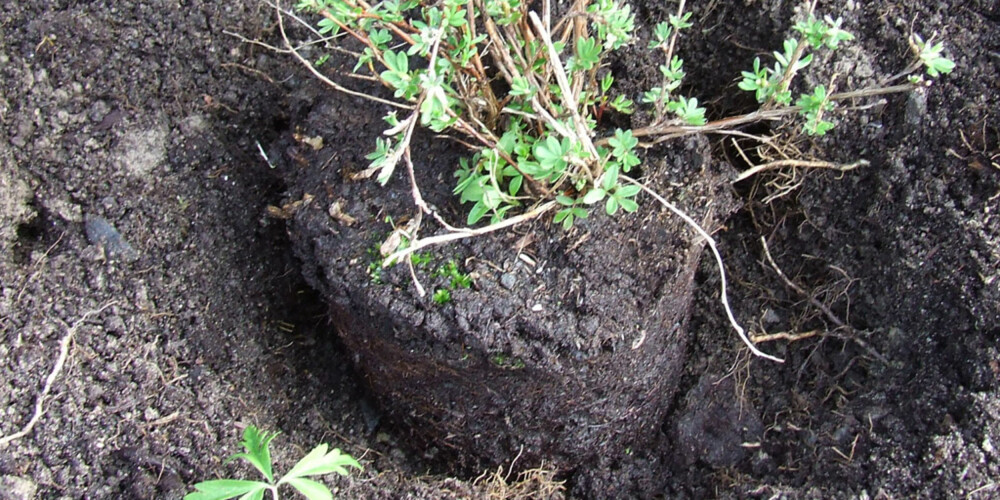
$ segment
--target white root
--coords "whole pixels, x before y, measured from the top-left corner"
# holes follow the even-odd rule
[[[701,236],[705,239],[715,258],[719,269],[720,279],[720,300],[732,326],[742,341],[754,355],[779,363],[784,363],[783,359],[765,353],[757,348],[747,335],[736,319],[729,304],[727,290],[727,280],[723,260],[717,248],[714,238],[687,214],[645,185],[628,176],[623,175],[619,177],[632,184],[637,186],[667,208],[695,230]]]
[[[0,438],[0,447],[4,447],[11,442],[27,435],[31,432],[44,413],[44,403],[49,394],[56,379],[61,372],[69,355],[70,344],[79,326],[92,317],[117,304],[117,302],[110,302],[95,310],[88,311],[79,319],[71,325],[67,325],[66,333],[59,342],[59,354],[53,367],[46,379],[43,387],[36,399],[32,416],[20,431]]]

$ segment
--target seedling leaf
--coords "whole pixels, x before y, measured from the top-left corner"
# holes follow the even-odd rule
[[[211,480],[195,484],[196,491],[185,495],[184,500],[225,500],[238,497],[242,495],[246,498],[250,499],[261,498],[269,486],[265,483],[257,481],[226,479],[220,480]],[[248,496],[246,495],[260,495],[258,496]]]
[[[309,500],[333,500],[333,495],[329,488],[323,484],[310,479],[299,477],[288,479],[287,483],[297,490]]]

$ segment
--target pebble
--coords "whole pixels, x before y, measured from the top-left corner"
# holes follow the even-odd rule
[[[500,282],[503,287],[509,290],[512,290],[516,284],[516,278],[513,274],[507,273],[501,274]]]
[[[119,258],[127,262],[133,262],[139,258],[139,254],[105,218],[89,214],[84,214],[84,227],[87,239],[92,245],[99,245],[103,247],[106,255],[109,259]]]

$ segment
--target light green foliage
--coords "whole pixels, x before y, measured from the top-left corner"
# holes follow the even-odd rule
[[[582,201],[563,195],[555,197],[557,202],[564,207],[557,212],[553,220],[557,223],[562,223],[564,229],[568,229],[572,227],[574,223],[577,219],[586,219],[589,214],[585,208],[581,207]]]
[[[278,500],[280,487],[286,484],[310,500],[333,500],[333,494],[327,486],[310,478],[335,473],[345,476],[349,475],[348,466],[361,470],[361,465],[352,457],[335,448],[330,450],[326,444],[319,445],[301,459],[284,475],[275,483],[269,446],[271,442],[278,434],[260,430],[251,425],[245,429],[241,443],[245,451],[231,456],[226,463],[239,459],[246,461],[261,473],[265,481],[226,479],[212,480],[196,483],[194,492],[185,495],[184,500],[225,500],[238,497],[242,500],[262,500],[268,491],[274,500]]]
[[[435,290],[431,300],[437,304],[442,305],[451,302],[452,298],[451,291],[463,288],[471,288],[473,281],[472,276],[461,271],[457,263],[453,260],[449,260],[434,271],[431,277],[438,278],[445,278],[445,285]]]
[[[842,20],[826,16],[820,20],[810,13],[807,19],[796,24],[793,29],[802,35],[800,39],[784,40],[782,52],[774,52],[774,67],[763,67],[760,58],[755,58],[752,71],[743,71],[738,87],[744,91],[753,92],[757,101],[767,107],[789,106],[792,101],[792,84],[797,74],[812,62],[814,56],[808,50],[837,50],[843,43],[854,39],[853,35],[841,28]],[[803,130],[810,135],[824,135],[834,127],[834,122],[824,119],[824,114],[834,110],[834,104],[824,85],[819,85],[801,94],[794,104],[799,107],[799,113],[804,119]],[[942,56],[943,44],[925,43],[919,35],[914,34],[910,41],[919,59],[919,63],[926,67],[927,74],[933,78],[953,70],[955,64]],[[924,77],[912,74],[908,79],[914,84],[922,82]],[[904,74],[912,71],[918,66],[911,66]]]
[[[911,41],[916,47],[920,61],[926,68],[926,72],[931,78],[936,78],[943,74],[951,73],[956,66],[954,62],[946,58],[942,55],[944,48],[943,43],[939,42],[933,45],[930,41],[926,42],[917,34],[913,34]]]
[[[470,275],[460,271],[457,264],[454,260],[450,260],[434,272],[434,277],[444,277],[449,280],[448,285],[451,289],[464,288],[470,288],[472,284],[472,279]]]
[[[451,292],[447,289],[437,289],[432,296],[432,300],[439,305],[443,305],[451,301]]]
[[[643,94],[643,103],[653,104],[656,110],[657,121],[662,121],[664,112],[673,112],[683,124],[698,126],[704,125],[706,121],[704,117],[705,109],[697,107],[698,99],[681,96],[674,97],[673,93],[680,87],[686,74],[683,68],[684,62],[674,51],[676,40],[682,31],[694,26],[690,21],[692,12],[680,12],[669,15],[668,21],[657,24],[654,29],[653,37],[649,44],[649,49],[659,49],[663,51],[667,63],[658,67],[663,78],[660,86],[654,87]]]
[[[829,16],[825,16],[821,22],[811,14],[806,21],[797,23],[793,28],[797,31],[803,34],[806,41],[814,48],[825,47],[832,50],[839,47],[840,42],[849,41],[855,39],[852,34],[841,29],[842,20],[839,18],[834,20]]]
[[[689,22],[692,15],[692,12],[687,12],[680,15],[670,15],[668,19],[670,24],[674,30],[678,31],[692,27],[693,23]]]
[[[804,126],[804,130],[810,135],[825,135],[828,131],[834,127],[833,123],[822,119],[823,113],[834,109],[833,103],[829,101],[825,86],[819,85],[814,89],[813,94],[803,94],[795,104],[801,108],[801,113],[806,119]]]
[[[705,117],[705,108],[699,107],[697,98],[688,98],[681,96],[675,100],[670,102],[666,105],[667,110],[674,113],[688,125],[699,126],[704,125],[707,121]]]
[[[634,212],[638,209],[638,205],[633,199],[640,190],[639,186],[619,184],[619,167],[615,163],[610,165],[604,174],[598,187],[591,189],[582,200],[584,204],[592,205],[606,199],[605,210],[608,215],[614,215],[620,207],[627,212]]]
[[[773,52],[775,62],[772,68],[762,67],[760,59],[755,57],[752,71],[744,71],[738,87],[744,91],[753,92],[757,101],[767,106],[789,106],[792,101],[792,83],[797,74],[811,64],[815,55],[808,50],[836,50],[844,42],[853,40],[854,36],[841,28],[842,20],[826,16],[820,21],[813,14],[809,14],[807,20],[794,24],[793,29],[801,34],[802,38],[784,40],[782,50]],[[832,111],[833,106],[824,86],[819,85],[810,92],[803,93],[794,103],[801,108],[799,113],[806,120],[803,129],[808,135],[823,135],[834,127],[833,122],[822,119],[824,111]]]
[[[425,267],[431,263],[432,257],[430,253],[424,253],[418,252],[411,255],[411,261],[415,266],[420,267]]]
[[[614,136],[609,139],[609,144],[613,149],[611,153],[621,170],[627,173],[635,166],[640,165],[640,160],[634,151],[639,142],[633,135],[631,130],[623,131],[617,128]]]
[[[584,71],[592,69],[599,64],[602,48],[597,45],[597,41],[593,38],[588,37],[577,40],[575,57],[570,59],[568,66],[569,71]]]
[[[403,162],[414,124],[442,133],[450,131],[473,136],[478,147],[470,157],[461,160],[455,171],[455,193],[468,209],[465,223],[472,225],[485,221],[496,223],[534,203],[540,193],[553,197],[565,194],[581,199],[607,166],[591,143],[600,118],[607,109],[626,114],[634,111],[633,101],[613,91],[613,76],[605,70],[607,55],[631,41],[635,15],[623,0],[591,0],[564,13],[568,22],[585,19],[587,34],[565,43],[555,39],[549,47],[529,20],[529,4],[520,0],[484,0],[481,4],[452,0],[424,4],[414,0],[387,0],[369,5],[352,0],[300,0],[297,9],[324,14],[319,23],[322,33],[337,34],[345,31],[361,42],[354,71],[377,79],[391,91],[394,99],[418,106],[408,118],[387,117],[388,129],[367,158],[380,183],[386,184]],[[495,94],[494,75],[484,73],[486,54],[492,57],[490,64],[498,66],[509,87],[506,95]],[[559,54],[573,97],[563,95],[565,89],[557,80],[550,49]],[[579,203],[575,209],[557,219],[570,226],[587,209]],[[626,171],[639,162],[633,151],[619,168]],[[667,68],[678,81],[684,75],[680,68],[673,65]],[[688,26],[689,15],[671,21],[673,25]]]
[[[317,30],[326,35],[347,34],[358,41],[354,71],[385,86],[407,116],[398,118],[395,111],[386,115],[387,129],[367,158],[378,181],[386,185],[400,165],[416,170],[407,153],[415,126],[467,139],[473,151],[454,168],[454,193],[467,210],[465,224],[497,223],[554,199],[557,208],[553,221],[569,229],[601,201],[607,214],[636,211],[639,188],[624,179],[641,161],[637,152],[640,136],[678,135],[726,128],[723,119],[709,124],[705,106],[685,88],[685,61],[678,53],[678,39],[693,27],[692,13],[683,11],[683,5],[654,27],[647,48],[662,53],[659,82],[640,99],[652,108],[652,122],[638,130],[615,130],[612,136],[600,127],[605,112],[634,113],[635,103],[616,91],[607,60],[613,52],[633,41],[634,15],[626,0],[589,0],[567,4],[560,19],[541,20],[537,12],[553,12],[526,0],[437,1],[395,0],[367,3],[356,0],[298,0],[297,9],[321,14]],[[812,14],[811,10],[791,28],[796,37],[785,39],[769,64],[755,57],[751,70],[743,72],[737,87],[751,93],[770,118],[798,114],[808,135],[824,135],[835,125],[831,117],[842,94],[832,94],[835,82],[803,89],[798,76],[813,63],[816,52],[837,50],[855,37],[842,27],[842,19]],[[943,56],[943,44],[926,42],[915,34],[910,42],[928,76],[935,78],[954,70],[954,63]],[[923,77],[910,77],[915,84]]]

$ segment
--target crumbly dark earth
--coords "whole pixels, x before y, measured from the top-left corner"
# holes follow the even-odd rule
[[[279,44],[272,8],[261,2],[151,1],[138,5],[109,1],[7,2],[0,20],[0,440],[24,428],[60,355],[60,340],[73,336],[32,432],[0,446],[0,498],[179,498],[200,480],[252,471],[241,465],[222,465],[248,423],[283,432],[274,443],[279,471],[321,441],[359,456],[365,472],[327,480],[341,498],[485,498],[492,490],[448,465],[438,448],[411,437],[418,429],[396,426],[384,401],[378,402],[327,317],[327,304],[306,282],[284,221],[269,214],[268,205],[280,206],[298,197],[260,154],[258,142],[278,164],[289,157],[287,137],[308,123],[295,103],[318,97],[315,81],[289,57],[233,36]],[[906,36],[910,27],[927,36],[936,31],[959,68],[923,91],[876,100],[877,105],[836,117],[839,126],[827,137],[799,145],[803,151],[839,163],[865,159],[871,164],[849,172],[806,171],[797,190],[767,204],[766,176],[734,186],[742,206],[716,234],[731,280],[735,314],[756,334],[819,332],[805,339],[764,341],[759,347],[786,359],[784,365],[749,358],[724,319],[713,260],[703,257],[696,278],[686,358],[670,410],[654,437],[563,474],[569,497],[706,498],[992,498],[1000,495],[1000,197],[1000,132],[994,112],[1000,108],[1000,8],[996,1],[884,2],[820,2],[817,11],[841,16],[858,38],[811,78],[826,83],[835,71],[842,88],[862,86],[899,71],[909,58]],[[754,56],[770,53],[786,35],[795,4],[778,0],[738,0],[691,5],[699,30],[681,42],[689,90],[719,115],[746,108],[732,81]],[[624,85],[638,85],[657,70],[641,41],[611,66]],[[637,18],[642,36],[676,6],[641,1]],[[363,156],[376,131],[360,129],[354,143],[327,141],[324,147]],[[712,137],[715,157],[742,168],[735,148]],[[762,236],[776,265],[805,293],[797,292],[778,275],[763,253]]]

